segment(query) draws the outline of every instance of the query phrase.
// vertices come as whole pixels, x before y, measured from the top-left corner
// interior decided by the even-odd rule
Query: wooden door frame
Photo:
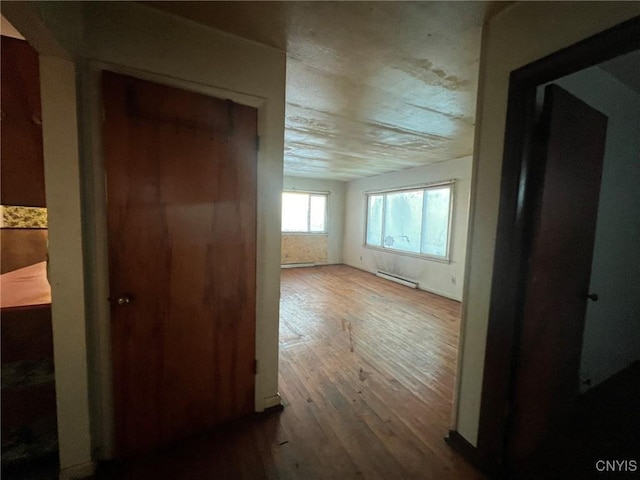
[[[531,237],[535,207],[530,176],[532,140],[537,87],[557,79],[637,49],[640,44],[640,17],[636,17],[612,28],[588,38],[512,72],[510,78],[502,170],[499,212],[486,347],[477,448],[462,445],[459,449],[483,470],[490,473],[499,474],[504,466],[504,457],[509,421],[509,406],[513,397],[517,372],[515,364],[521,344],[522,315],[528,271],[527,264],[531,249]]]
[[[82,164],[83,194],[93,208],[87,209],[84,226],[87,237],[86,254],[93,268],[88,273],[87,287],[89,322],[89,344],[88,357],[92,370],[100,373],[90,378],[92,431],[96,460],[108,460],[115,457],[115,420],[114,411],[111,324],[109,297],[109,282],[107,230],[106,176],[104,154],[102,143],[102,71],[106,70],[152,82],[214,97],[229,99],[236,103],[256,108],[258,112],[257,135],[262,136],[265,130],[267,99],[218,87],[206,85],[117,64],[96,60],[82,61],[80,67],[80,103],[85,106],[81,109],[80,120],[89,126],[83,132],[82,154],[93,160]],[[258,378],[256,374],[254,410],[258,412],[264,399],[259,397]],[[264,151],[257,150],[258,163],[263,159]],[[256,359],[261,360],[258,344],[256,340]],[[258,333],[258,313],[256,313],[256,338]]]

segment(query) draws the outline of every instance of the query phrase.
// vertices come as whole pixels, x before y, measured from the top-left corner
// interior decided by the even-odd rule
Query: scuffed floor
[[[300,480],[402,480],[480,480],[484,478],[444,442],[450,424],[460,304],[422,291],[413,290],[346,266],[326,266],[282,270],[279,390],[285,407],[283,411],[240,420],[155,454],[129,462],[104,465],[96,477],[100,479],[243,480],[281,479]]]

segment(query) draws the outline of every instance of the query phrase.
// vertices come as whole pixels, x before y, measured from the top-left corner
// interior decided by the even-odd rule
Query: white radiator
[[[418,289],[418,282],[411,279],[387,272],[382,271],[378,270],[376,273],[376,276],[392,281],[411,288]]]

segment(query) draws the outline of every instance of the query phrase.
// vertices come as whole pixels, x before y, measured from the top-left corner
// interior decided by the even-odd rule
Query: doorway
[[[550,242],[548,235],[544,242],[576,252],[589,236],[593,235],[592,259],[583,265],[591,270],[591,274],[576,293],[581,311],[573,328],[576,337],[573,341],[555,332],[553,340],[541,343],[527,336],[527,318],[524,322],[522,356],[528,348],[539,365],[551,356],[547,347],[554,342],[561,343],[561,356],[553,366],[554,376],[571,364],[571,371],[562,384],[571,391],[566,393],[567,411],[555,418],[542,451],[535,453],[531,475],[546,476],[563,472],[565,477],[589,478],[600,474],[605,467],[596,465],[599,460],[632,458],[639,447],[634,437],[623,432],[637,430],[640,418],[634,406],[639,400],[640,373],[632,364],[640,359],[640,304],[638,300],[639,270],[640,194],[637,190],[638,175],[637,162],[640,151],[637,129],[640,124],[640,82],[637,73],[640,54],[638,50],[555,80],[553,84],[564,89],[591,109],[596,109],[608,118],[605,141],[602,149],[602,171],[599,196],[592,193],[591,200],[578,201],[570,187],[572,179],[563,181],[563,190],[569,195],[571,216],[565,223],[575,222],[588,203],[597,199],[597,224],[578,230],[579,242]],[[563,155],[566,159],[588,145],[588,151],[580,155],[579,163],[571,173],[573,179],[581,178],[581,185],[598,170],[593,166],[587,167],[588,160],[597,150],[593,145],[596,120],[587,121],[592,135]],[[579,124],[589,117],[587,113],[580,113],[580,120],[565,123],[575,132]],[[569,315],[558,313],[556,324],[569,325]],[[514,452],[519,435],[513,434],[508,447]],[[564,294],[559,308],[568,308],[570,295]],[[518,377],[520,382],[525,368],[521,360]],[[522,400],[514,399],[514,409],[522,408]],[[529,395],[533,398],[543,389],[536,387]],[[551,294],[538,303],[549,305]],[[578,278],[574,273],[570,281],[576,285]],[[557,398],[551,408],[556,408],[562,400]],[[569,254],[556,255],[563,261]],[[538,377],[538,381],[546,375],[543,370]]]
[[[531,324],[527,324],[527,300],[531,292],[532,273],[536,268],[535,251],[535,237],[541,203],[539,193],[545,190],[536,169],[536,95],[539,86],[558,81],[562,77],[630,52],[638,41],[638,19],[634,19],[512,73],[511,78],[498,237],[497,242],[490,319],[487,343],[478,446],[488,458],[492,469],[509,476],[527,464],[526,460],[514,458],[514,425],[518,424],[522,409],[521,400],[524,386],[538,392],[532,382],[542,382],[539,375],[532,375],[527,382],[523,374],[523,355],[531,346]],[[576,323],[572,330],[578,343],[560,352],[556,360],[579,366],[582,347],[582,327]],[[538,343],[537,357],[544,363],[550,345]],[[577,398],[579,387],[579,369],[575,367],[575,374],[571,381],[571,389]],[[598,299],[586,288],[581,300],[585,309],[587,301]],[[543,433],[540,438],[549,438],[557,424],[552,422],[551,428]],[[540,414],[544,416],[558,403],[554,401]],[[550,261],[562,265],[562,259],[550,257]],[[549,367],[545,371],[553,376]],[[505,416],[495,414],[504,411]]]

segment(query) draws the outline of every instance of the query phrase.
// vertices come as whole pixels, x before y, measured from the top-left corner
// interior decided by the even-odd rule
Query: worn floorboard
[[[151,456],[102,468],[97,478],[149,479],[156,478],[187,479],[340,479],[435,479],[482,479],[480,475],[444,442],[450,425],[459,322],[460,304],[438,296],[404,287],[352,268],[343,265],[282,270],[280,345],[280,391],[285,407],[283,412],[231,423],[213,432]]]

